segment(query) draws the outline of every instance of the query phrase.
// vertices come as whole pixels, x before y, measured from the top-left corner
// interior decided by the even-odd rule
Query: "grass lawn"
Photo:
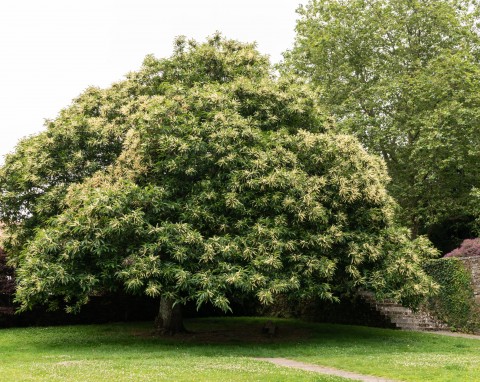
[[[254,318],[211,318],[186,321],[187,326],[195,334],[160,337],[153,334],[150,323],[138,323],[57,327],[0,329],[0,381],[9,381],[222,381],[308,381],[343,382],[348,380],[275,366],[265,362],[252,360],[251,357],[281,357],[404,381],[480,381],[480,340],[455,338],[429,334],[337,325],[311,324],[293,320],[277,320],[280,329],[277,337],[271,338],[261,335],[260,330],[266,319]]]

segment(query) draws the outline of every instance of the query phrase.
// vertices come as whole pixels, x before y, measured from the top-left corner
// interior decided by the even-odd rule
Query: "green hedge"
[[[466,268],[460,259],[453,258],[444,258],[429,261],[424,267],[425,271],[440,285],[439,293],[435,296],[430,298],[427,304],[427,308],[441,320],[449,325],[453,331],[454,330],[473,332],[480,330],[480,312],[478,304],[475,303],[471,274]]]

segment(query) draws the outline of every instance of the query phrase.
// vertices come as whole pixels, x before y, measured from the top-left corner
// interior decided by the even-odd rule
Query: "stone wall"
[[[459,258],[465,265],[470,271],[472,275],[472,280],[475,298],[476,302],[480,304],[480,256],[473,256],[471,257],[465,257]]]

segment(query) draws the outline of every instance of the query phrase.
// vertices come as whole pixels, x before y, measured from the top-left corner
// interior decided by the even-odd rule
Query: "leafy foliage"
[[[19,259],[14,255],[20,251],[26,241],[30,240],[35,234],[36,229],[62,210],[62,201],[66,194],[69,186],[79,182],[111,164],[120,154],[127,129],[125,119],[133,92],[125,81],[106,90],[92,88],[88,89],[68,108],[60,112],[56,120],[47,122],[45,132],[24,139],[18,144],[14,153],[6,156],[4,165],[0,170],[0,216],[5,225],[4,248],[14,262]]]
[[[387,164],[392,181],[389,189],[402,208],[402,222],[413,230],[414,235],[425,231],[433,224],[470,215],[469,203],[471,188],[480,185],[478,166],[480,159],[480,70],[479,62],[480,42],[476,26],[478,7],[477,1],[449,0],[403,0],[399,1],[381,0],[313,0],[299,9],[300,18],[297,23],[297,37],[293,50],[286,55],[285,72],[295,71],[308,79],[319,88],[319,96],[336,118],[339,129],[355,134],[369,151],[382,155]]]
[[[446,254],[445,257],[461,257],[480,256],[480,238],[476,238],[474,239],[467,239],[463,241],[460,247]]]
[[[475,301],[473,292],[471,275],[460,260],[453,258],[432,260],[425,264],[425,270],[440,286],[439,293],[435,296],[430,298],[428,302],[428,307],[430,311],[434,312],[437,317],[455,329],[463,331],[478,331],[480,324],[480,308]]]
[[[382,159],[367,153],[353,136],[331,133],[330,124],[307,86],[295,77],[274,78],[269,62],[251,46],[214,36],[203,44],[178,39],[173,57],[165,59],[146,58],[142,68],[108,90],[89,90],[47,127],[47,132],[22,142],[0,171],[6,182],[1,191],[0,215],[8,228],[6,242],[18,267],[17,300],[25,310],[37,303],[49,303],[53,307],[66,305],[71,312],[80,308],[91,295],[120,288],[181,303],[192,300],[199,306],[207,302],[228,311],[230,295],[252,295],[266,305],[282,292],[299,297],[313,296],[334,300],[337,292],[361,285],[391,297],[413,301],[435,290],[435,285],[423,272],[419,264],[436,253],[423,238],[410,242],[407,231],[394,226],[395,205],[386,192],[387,174]],[[60,162],[62,178],[45,176],[59,154],[66,161]],[[62,132],[71,138],[68,145],[54,141],[50,153],[42,145]],[[34,160],[37,167],[24,169],[20,164]],[[91,142],[86,130],[103,136]]]

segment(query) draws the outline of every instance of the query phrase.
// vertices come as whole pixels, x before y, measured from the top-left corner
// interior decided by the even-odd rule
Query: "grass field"
[[[251,357],[281,357],[403,381],[469,381],[480,381],[480,340],[455,338],[429,334],[337,325],[311,324],[293,320],[278,320],[279,335],[272,339],[260,333],[265,319],[253,318],[212,318],[187,321],[187,326],[194,334],[160,337],[151,332],[151,323],[137,323],[59,327],[0,329],[0,381],[165,381],[318,381],[341,382],[345,379],[279,367],[260,361],[254,361]]]

